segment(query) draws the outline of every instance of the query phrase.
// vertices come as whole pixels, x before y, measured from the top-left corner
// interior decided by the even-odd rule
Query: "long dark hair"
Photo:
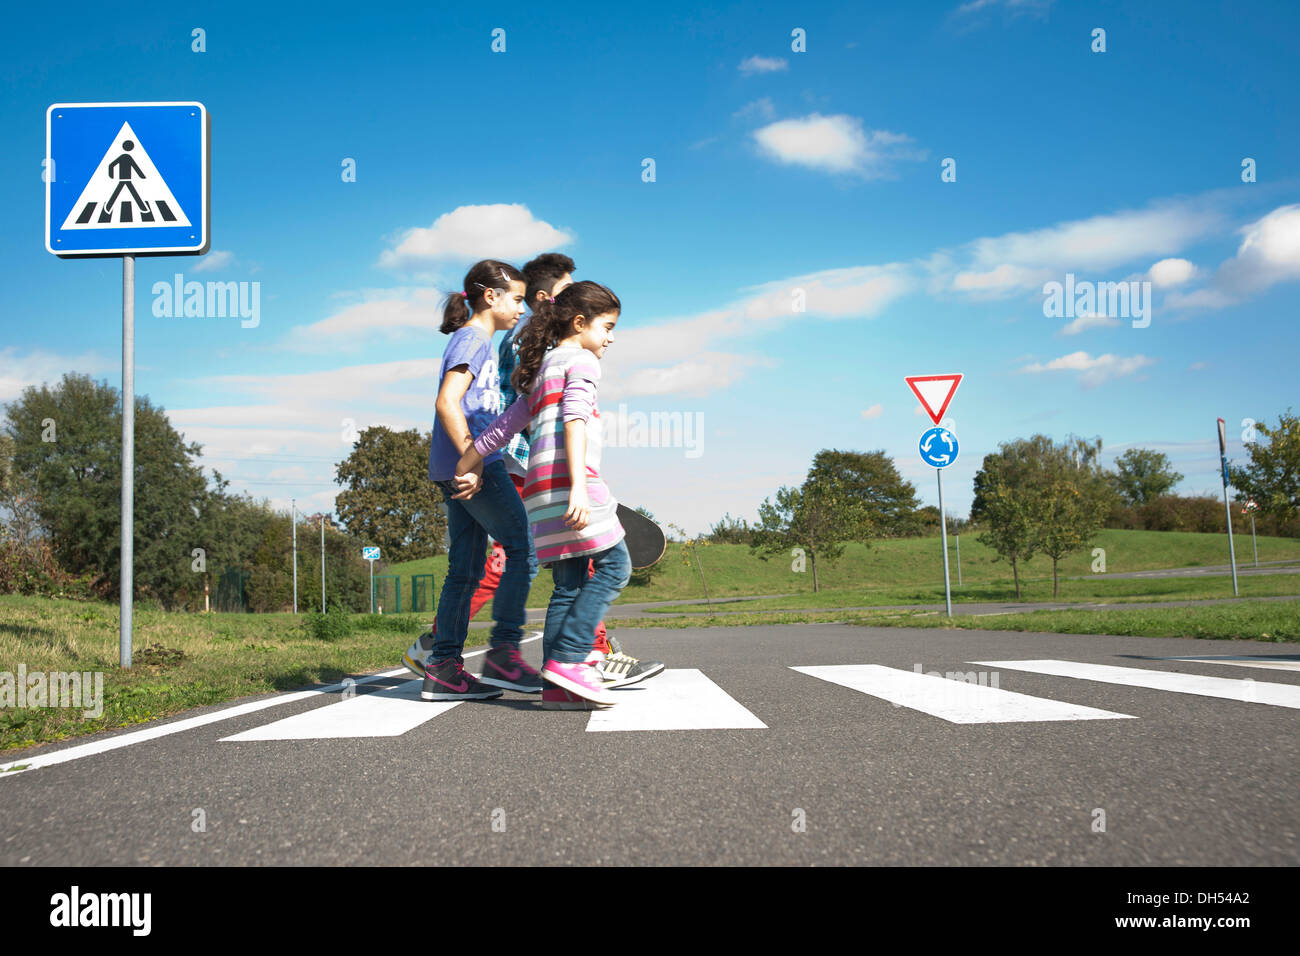
[[[488,288],[508,288],[510,281],[524,281],[524,275],[509,263],[488,259],[476,263],[465,276],[462,293],[454,292],[450,294],[444,306],[442,323],[440,331],[444,334],[454,333],[470,319],[474,311],[482,310],[485,305],[484,296]]]
[[[518,364],[512,376],[512,386],[518,394],[531,394],[534,379],[539,370],[546,353],[562,339],[574,334],[574,320],[580,314],[590,322],[598,315],[621,312],[621,302],[609,288],[585,279],[568,286],[551,300],[542,302],[518,337]]]

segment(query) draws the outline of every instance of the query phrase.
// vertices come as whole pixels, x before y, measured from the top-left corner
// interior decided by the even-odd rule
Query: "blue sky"
[[[779,485],[799,483],[819,448],[886,449],[926,502],[936,503],[934,474],[915,452],[925,426],[903,376],[961,371],[966,377],[948,414],[963,451],[944,481],[950,511],[966,514],[979,460],[1001,441],[1032,434],[1102,436],[1107,462],[1130,446],[1163,449],[1186,477],[1179,491],[1218,493],[1215,417],[1229,420],[1230,458],[1242,460],[1241,420],[1271,421],[1296,400],[1294,295],[1300,287],[1300,146],[1292,4],[1148,4],[976,1],[887,5],[825,4],[612,7],[602,4],[386,5],[320,4],[289,14],[267,4],[171,5],[60,4],[55,10],[9,13],[0,113],[12,134],[0,186],[8,228],[0,232],[6,291],[0,354],[0,402],[73,369],[120,383],[120,262],[58,259],[43,249],[45,110],[53,102],[200,100],[212,114],[212,253],[137,261],[136,392],[150,396],[238,489],[310,511],[332,508],[334,464],[349,452],[349,424],[429,428],[441,352],[440,300],[476,258],[490,255],[518,263],[553,248],[575,257],[579,276],[610,285],[625,303],[600,395],[604,416],[681,413],[704,425],[696,447],[610,447],[604,469],[617,497],[695,532],[727,513],[750,518]],[[1083,282],[1151,282],[1150,325],[1136,329],[1128,316],[1046,317],[1043,285],[1070,275]],[[259,283],[260,319],[154,317],[153,282],[184,279]],[[1255,160],[1256,182],[1242,182],[1242,159]],[[943,160],[955,160],[956,182],[942,182]],[[1094,28],[1105,29],[1105,52],[1092,52]],[[206,52],[193,52],[193,29],[203,29]],[[806,50],[792,50],[792,30],[804,30]],[[505,52],[491,50],[496,28],[505,30]],[[344,160],[355,160],[356,182],[342,178]]]

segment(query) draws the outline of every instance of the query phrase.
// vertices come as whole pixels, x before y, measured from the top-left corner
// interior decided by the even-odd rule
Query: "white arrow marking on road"
[[[381,691],[357,695],[347,700],[317,708],[222,739],[226,741],[285,740],[399,736],[459,705],[464,701],[428,702],[420,698],[421,681],[413,679]]]
[[[671,669],[640,683],[611,691],[620,702],[608,709],[591,712],[587,731],[698,730],[705,729],[768,729],[765,724],[698,669]]]
[[[1255,681],[1249,678],[1243,679],[1222,678],[1108,665],[1081,663],[1056,660],[969,662],[980,665],[1129,686],[1134,686],[1211,697],[1300,709],[1300,686]]]
[[[958,724],[1098,719],[1125,719],[1133,716],[1008,691],[992,687],[878,665],[822,665],[790,668],[796,671]]]

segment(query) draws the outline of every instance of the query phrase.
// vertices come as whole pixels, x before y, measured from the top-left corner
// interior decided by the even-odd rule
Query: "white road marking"
[[[399,736],[459,705],[464,701],[428,702],[420,698],[421,681],[411,678],[394,687],[375,692],[357,695],[347,700],[317,708],[222,739],[223,742]]]
[[[1008,691],[988,686],[879,665],[822,665],[790,668],[796,671],[870,695],[957,724],[1132,718],[1132,716]]]
[[[225,709],[87,743],[0,764],[0,780],[46,766],[50,766],[107,752],[266,709],[324,694],[341,692],[345,684],[340,682],[325,687],[279,695],[230,707]],[[363,677],[355,680],[356,685],[411,673],[403,666],[397,669]],[[542,639],[540,632],[533,631],[532,636],[521,641],[522,644]],[[466,659],[486,653],[486,648],[463,655]],[[21,771],[10,770],[16,766],[23,766]]]
[[[642,682],[612,691],[620,700],[614,707],[592,712],[586,729],[590,732],[726,729],[768,729],[765,724],[698,669],[670,669]]]
[[[1280,656],[1273,656],[1261,655],[1255,656],[1233,655],[1223,655],[1219,656],[1187,657],[1156,658],[1159,660],[1178,661],[1187,661],[1199,663],[1212,663],[1280,670],[1300,671],[1300,655]]]
[[[1119,666],[1051,660],[969,662],[982,666],[995,667],[1129,686],[1134,686],[1196,695],[1300,709],[1300,686],[1256,681],[1251,678],[1223,678]]]

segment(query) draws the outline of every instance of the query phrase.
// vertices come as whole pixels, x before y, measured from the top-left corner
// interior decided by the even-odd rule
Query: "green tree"
[[[1288,410],[1280,415],[1278,425],[1272,427],[1262,424],[1255,425],[1256,433],[1269,441],[1255,441],[1246,444],[1250,462],[1244,467],[1229,466],[1229,482],[1246,498],[1255,500],[1262,511],[1282,521],[1290,521],[1300,512],[1300,418]]]
[[[980,543],[994,550],[1000,558],[1008,561],[1012,567],[1017,601],[1022,598],[1018,572],[1020,564],[1031,559],[1038,548],[1037,530],[1040,518],[1033,510],[1038,503],[1034,496],[1024,493],[1023,487],[1014,486],[996,472],[997,460],[992,456],[986,456],[983,472],[986,476],[981,505],[981,517],[988,528],[977,537]]]
[[[1170,460],[1165,453],[1134,447],[1115,459],[1116,471],[1112,478],[1115,489],[1130,507],[1139,507],[1170,491],[1185,476],[1173,470]]]
[[[398,432],[378,426],[366,429],[360,436],[352,452],[336,469],[336,480],[347,488],[336,497],[335,506],[350,535],[367,544],[380,546],[385,561],[400,562],[442,553],[446,519],[441,512],[442,494],[428,476],[428,458],[431,433],[420,434],[416,429]]]
[[[720,521],[712,525],[708,537],[710,541],[718,543],[728,543],[749,544],[752,531],[747,521],[741,518],[733,518],[728,511]]]
[[[1089,543],[1093,535],[1101,527],[1103,516],[1101,498],[1088,484],[1088,479],[1066,469],[1056,471],[1040,490],[1038,538],[1038,548],[1053,560],[1053,598],[1057,598],[1059,586],[1058,569],[1060,560]]]
[[[121,409],[118,389],[71,372],[56,386],[29,387],[6,410],[5,432],[13,442],[12,480],[21,480],[34,495],[58,564],[74,574],[92,574],[104,595],[115,596],[120,582]],[[146,396],[135,397],[134,512],[134,580],[137,593],[173,607],[178,593],[193,585],[190,551],[197,545],[198,518],[208,489],[201,470],[191,459],[200,453],[200,445],[186,443],[170,425],[163,409],[152,405]]]
[[[862,496],[845,487],[836,476],[823,471],[811,473],[800,488],[782,487],[777,491],[775,505],[766,499],[759,507],[759,524],[752,530],[751,551],[765,556],[790,552],[794,547],[803,548],[812,562],[814,592],[819,590],[817,558],[833,564],[843,553],[843,542],[852,540],[867,543],[872,529],[871,517]]]
[[[872,533],[878,537],[897,537],[916,533],[915,515],[919,503],[914,486],[902,478],[893,461],[884,450],[862,452],[825,449],[815,455],[809,477],[835,477],[844,494],[858,500],[872,527]]]
[[[976,495],[971,515],[988,526],[978,539],[1012,564],[1017,599],[1021,598],[1018,568],[1040,550],[1053,558],[1054,597],[1058,587],[1058,564],[1063,557],[1086,545],[1094,532],[1100,528],[1114,494],[1111,481],[1099,464],[1101,440],[1070,437],[1060,445],[1041,434],[1000,444],[1000,451],[986,456],[975,480]]]

